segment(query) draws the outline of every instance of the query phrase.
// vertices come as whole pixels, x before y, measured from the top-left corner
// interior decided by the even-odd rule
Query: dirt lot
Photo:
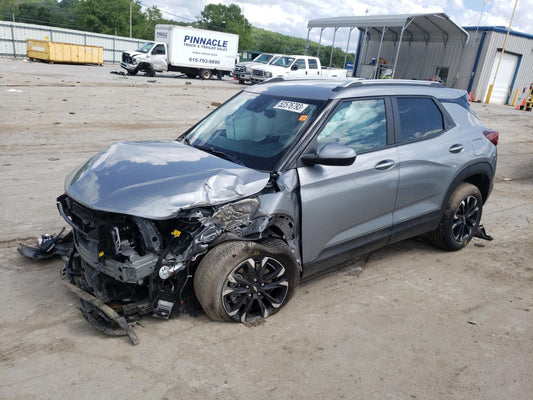
[[[533,220],[533,114],[502,106],[472,105],[487,125],[500,131],[499,164],[495,189],[484,210],[483,223],[496,240],[489,242],[476,239],[466,249],[455,253],[444,252],[421,240],[410,240],[370,254],[317,279],[302,284],[285,310],[257,326],[213,322],[204,316],[194,318],[187,316],[165,322],[146,317],[136,329],[141,344],[133,347],[126,338],[107,338],[88,325],[76,308],[77,300],[59,281],[60,259],[32,263],[16,253],[17,242],[45,233],[54,233],[64,225],[55,208],[55,198],[62,193],[64,177],[77,165],[108,144],[120,140],[171,139],[214,108],[211,102],[222,102],[242,88],[230,79],[206,81],[183,79],[175,76],[125,77],[109,73],[121,69],[117,66],[92,67],[30,63],[20,60],[0,59],[0,305],[0,399],[70,399],[74,398],[125,399],[151,398],[290,399],[530,399],[533,392]]]

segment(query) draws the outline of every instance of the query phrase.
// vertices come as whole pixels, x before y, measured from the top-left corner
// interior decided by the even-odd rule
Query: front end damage
[[[109,335],[128,335],[135,345],[138,341],[131,325],[147,314],[164,320],[185,313],[196,315],[202,311],[195,297],[192,279],[199,260],[213,246],[227,240],[257,240],[268,237],[280,237],[287,241],[298,255],[295,221],[287,215],[269,213],[275,208],[288,201],[291,193],[267,186],[262,195],[216,206],[198,207],[180,211],[172,219],[158,220],[94,210],[81,204],[65,194],[58,198],[58,208],[62,216],[72,228],[73,249],[65,265],[64,275],[68,282],[67,287],[81,299],[80,310],[86,320],[99,330]]]

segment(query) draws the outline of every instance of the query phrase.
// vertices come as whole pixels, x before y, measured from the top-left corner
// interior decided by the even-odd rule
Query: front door
[[[151,59],[154,70],[159,71],[167,71],[167,63],[168,65],[167,59],[166,48],[164,44],[157,44],[152,50]]]
[[[355,149],[358,154],[354,163],[349,166],[305,166],[298,168],[301,189],[302,216],[302,254],[304,264],[332,256],[353,247],[377,240],[387,241],[390,236],[394,206],[398,188],[399,171],[397,149],[389,144],[391,125],[387,123],[385,98],[344,101],[339,105],[315,139],[318,149],[328,143],[335,142],[347,145]]]

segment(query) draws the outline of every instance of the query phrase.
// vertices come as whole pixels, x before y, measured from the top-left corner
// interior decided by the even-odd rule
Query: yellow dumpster
[[[103,47],[97,46],[93,46],[65,43],[31,39],[26,39],[27,49],[27,54],[30,59],[36,59],[50,62],[82,64],[94,64],[103,65]]]

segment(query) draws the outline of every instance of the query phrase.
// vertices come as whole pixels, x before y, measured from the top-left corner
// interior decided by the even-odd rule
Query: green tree
[[[135,32],[139,35],[135,37],[153,40],[155,35],[155,26],[158,24],[168,23],[169,21],[165,20],[160,10],[155,6],[146,9],[144,13],[144,21],[137,27],[135,27]]]
[[[293,37],[270,31],[259,28],[253,27],[252,32],[253,48],[259,51],[286,54],[296,54],[303,55],[305,52],[306,40],[304,39]],[[344,60],[346,53],[338,47],[333,48],[332,67],[344,68]],[[319,57],[323,66],[329,66],[331,46],[320,45],[320,50]],[[313,56],[317,56],[318,44],[315,42],[309,42],[307,51],[307,55]],[[353,53],[348,53],[347,61],[353,62]]]
[[[20,22],[63,27],[74,27],[73,22],[73,16],[76,5],[79,0],[64,0],[60,3],[56,0],[2,0],[0,3],[0,18],[8,20],[14,19],[16,22]]]
[[[3,0],[1,1],[0,2],[0,19],[5,20],[12,20],[13,16],[18,11],[17,2],[16,0]]]
[[[198,25],[200,28],[237,34],[239,35],[239,50],[245,49],[249,49],[253,47],[253,40],[251,34],[252,27],[246,18],[242,15],[240,7],[234,4],[228,6],[221,4],[207,4],[201,13],[201,17]]]
[[[81,30],[85,30],[112,35],[129,36],[130,10],[130,0],[81,0],[78,4],[76,11],[76,20]],[[141,5],[139,0],[134,0],[132,7],[132,14],[133,36],[138,37],[139,30],[142,30],[142,24],[145,20],[145,17],[141,10]]]

